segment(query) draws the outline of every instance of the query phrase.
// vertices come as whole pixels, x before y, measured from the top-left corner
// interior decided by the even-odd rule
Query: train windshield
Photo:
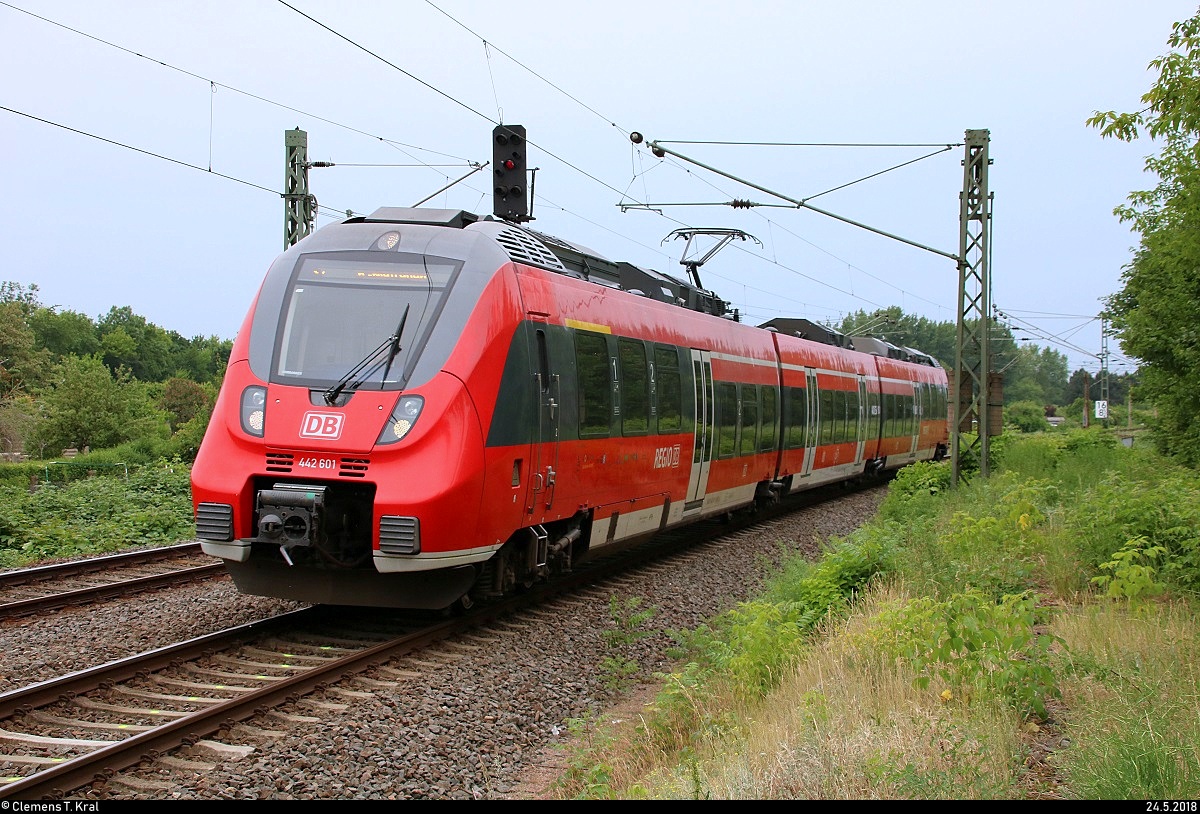
[[[377,251],[303,256],[295,270],[285,298],[275,353],[274,380],[317,387],[342,380],[392,336],[403,321],[403,335],[399,340],[400,351],[390,365],[368,368],[355,378],[356,386],[390,389],[403,386],[405,371],[418,353],[443,305],[445,295],[462,264],[457,260],[417,255],[391,254],[382,259]]]

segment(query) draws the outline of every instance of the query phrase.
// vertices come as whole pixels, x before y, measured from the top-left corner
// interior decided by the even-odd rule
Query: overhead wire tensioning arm
[[[805,208],[849,224],[936,254],[960,262],[961,258],[957,255],[939,250],[867,225],[819,208],[805,202],[761,186],[715,168],[663,146],[657,141],[651,141],[648,145],[655,156],[659,157],[668,154],[732,180],[794,204],[798,208]],[[633,143],[639,143],[636,139]]]
[[[487,163],[479,163],[471,162],[471,169],[468,173],[437,190],[417,203],[413,204],[413,208],[419,207],[439,194],[447,190],[470,177],[470,176],[486,167]]]

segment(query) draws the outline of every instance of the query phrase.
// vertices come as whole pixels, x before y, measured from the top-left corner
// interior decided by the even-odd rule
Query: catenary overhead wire
[[[178,72],[205,82],[210,85],[214,92],[217,87],[223,88],[268,104],[292,111],[335,126],[370,137],[398,149],[402,147],[420,150],[441,155],[448,155],[448,154],[374,135],[358,128],[343,124],[321,116],[307,112],[291,106],[271,100],[253,93],[219,82],[196,73],[149,56],[109,41],[15,6],[9,3],[0,0],[0,4],[76,34],[145,60],[153,62],[158,65]],[[343,39],[413,79],[459,104],[463,104],[437,89],[415,76],[385,59],[356,43],[287,3],[280,0],[282,4],[305,17],[309,20]],[[620,127],[571,94],[559,87],[494,45],[481,38],[486,44],[551,86],[570,99],[606,121],[610,125],[620,130]],[[98,136],[89,133],[52,122],[40,120],[52,125],[57,126],[138,152],[192,168],[204,170],[204,168],[160,155]],[[829,288],[840,293],[856,298],[877,306],[878,304],[857,295],[852,292],[841,289],[815,277],[810,277],[775,261],[774,265]],[[318,210],[339,218],[351,211],[334,207],[318,204]],[[427,167],[454,166],[459,165],[436,165],[425,162],[415,165],[385,165],[349,164],[342,162],[338,162],[338,166],[423,166]],[[211,165],[206,172],[268,191],[274,191],[256,184],[219,173],[212,172]],[[432,3],[428,4],[462,27],[474,36],[480,36],[452,17]],[[617,190],[576,167],[565,160],[564,163],[605,186],[615,192],[624,195]],[[860,269],[857,270],[881,282],[885,283],[910,296],[916,296],[897,287]],[[463,105],[469,110],[487,119],[487,117],[470,107]],[[672,222],[681,225],[687,225],[681,221],[671,218],[666,218]],[[781,226],[787,233],[795,235],[798,239],[805,240],[794,233]],[[769,293],[755,287],[749,287],[763,293]],[[729,279],[718,274],[716,276],[722,279]],[[30,115],[15,111],[11,111],[23,115]],[[39,117],[29,116],[36,119]],[[625,133],[629,132],[621,130]]]
[[[237,177],[207,169],[203,167],[110,139],[56,122],[0,105],[1,110],[90,138],[115,146],[171,163],[248,186],[252,188],[268,192],[276,196],[283,196],[281,192]],[[339,217],[345,215],[344,211],[318,205],[319,207],[337,213]]]
[[[609,117],[605,116],[573,95],[511,55],[460,21],[438,6],[430,0],[426,0],[427,4],[472,35],[481,41],[487,49],[493,50],[507,58],[530,74],[554,89],[599,118],[607,124],[616,129],[628,137],[631,131],[621,127]],[[892,144],[878,144],[874,145],[864,144],[848,144],[826,145],[791,143],[751,142],[753,143],[741,143],[753,146],[875,146],[898,147],[936,147],[940,149],[928,155],[919,157],[866,177],[832,189],[821,192],[809,197],[816,197],[873,177],[941,153],[951,149],[955,145],[943,143]],[[848,291],[846,291],[817,278],[808,276],[777,262],[773,264],[800,276],[825,286],[833,290],[859,300],[880,308],[879,304]],[[859,268],[857,270],[873,279],[890,286],[901,293],[913,297],[936,307],[944,309],[946,307],[921,297],[898,287],[891,283],[868,273]],[[696,142],[673,141],[661,143],[684,143],[707,144],[736,144],[736,142]],[[625,197],[629,188],[627,187],[626,192],[622,192],[601,181],[604,186]],[[371,52],[340,34],[337,35],[342,38],[369,53]],[[781,226],[787,232],[797,238],[803,240],[800,236]],[[328,26],[318,22],[317,24],[334,33]],[[826,251],[806,240],[804,241],[815,248]],[[769,223],[774,223],[774,222],[757,212],[765,220]],[[728,279],[719,274],[714,273],[713,276],[723,279]],[[283,0],[278,1],[292,9],[292,7]],[[670,219],[681,225],[687,225],[682,222],[674,219]],[[739,246],[745,252],[753,254],[749,250]],[[532,141],[528,143],[541,147]],[[563,162],[570,166],[574,166],[567,162]],[[832,253],[825,252],[833,257]],[[764,291],[761,289],[753,289],[759,291]],[[593,180],[600,180],[593,177]],[[847,263],[848,268],[851,265]]]
[[[1,0],[0,4],[71,32],[116,49],[208,83],[215,93],[215,88],[220,87],[259,101],[308,116],[312,118],[374,139],[398,149],[402,147],[453,157],[448,154],[374,135],[366,131],[319,116],[216,81],[158,59],[153,58],[132,50],[25,10]],[[235,177],[212,171],[211,166],[207,169],[182,161],[164,156],[76,129],[21,112],[5,108],[11,112],[59,127],[121,147],[184,166],[202,171],[240,183],[277,194],[276,191]],[[281,4],[342,39],[432,90],[481,117],[491,121],[487,116],[425,82],[412,74],[337,32],[330,27],[290,5],[283,0],[279,0]],[[475,36],[480,38],[484,43],[560,92],[565,96],[602,119],[611,126],[623,132],[628,133],[608,118],[600,115],[596,110],[526,66],[501,49],[490,43],[429,1],[429,5]],[[671,143],[723,144],[721,143],[772,146],[940,146],[944,149],[949,149],[949,145],[923,144],[913,144],[909,145],[895,144],[863,145],[804,143],[774,142],[721,142],[675,141]],[[774,260],[776,266],[846,295],[878,307],[878,304],[851,291],[846,291],[817,278],[808,276]],[[546,150],[550,155],[589,178],[624,197],[625,194],[568,161]],[[860,268],[847,264],[848,268],[854,268],[869,277],[894,288],[903,294],[914,297],[937,307],[944,307],[906,291]],[[318,211],[332,212],[336,218],[352,211],[318,204]],[[422,162],[416,165],[405,165],[399,164],[389,165],[351,164],[339,163],[339,166],[421,166],[430,167],[458,165],[435,165]],[[832,254],[820,248],[779,224],[775,224],[786,232],[832,256]],[[665,218],[671,222],[685,225],[681,221],[671,218]],[[769,293],[757,288],[750,286],[753,290]],[[774,223],[768,218],[763,218],[769,223]],[[718,274],[721,279],[729,279]],[[745,283],[740,283],[745,288]],[[811,308],[810,304],[804,304]]]
[[[453,158],[469,163],[469,159],[383,137],[303,110],[214,80],[180,67],[90,34],[0,0],[0,5],[7,7],[96,42],[204,82],[215,88],[220,88],[330,125],[368,137],[397,149],[404,148],[418,150],[447,158]]]

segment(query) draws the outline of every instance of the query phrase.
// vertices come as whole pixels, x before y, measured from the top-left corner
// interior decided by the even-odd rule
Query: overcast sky
[[[336,164],[311,170],[310,186],[320,205],[317,227],[383,206],[425,205],[491,213],[490,177],[491,131],[497,122],[526,126],[535,178],[532,227],[607,256],[683,277],[681,228],[738,228],[754,239],[734,240],[700,268],[701,281],[756,324],[781,315],[835,323],[845,314],[891,306],[935,320],[956,321],[958,224],[965,131],[988,130],[993,219],[991,270],[993,300],[1020,336],[1068,355],[1070,368],[1099,369],[1102,299],[1116,291],[1137,239],[1111,212],[1130,192],[1154,186],[1142,166],[1154,143],[1105,140],[1084,122],[1096,110],[1135,111],[1154,80],[1148,62],[1165,51],[1172,24],[1197,13],[1196,0],[949,0],[945,1],[679,0],[586,2],[569,0],[0,0],[0,279],[38,287],[41,303],[99,319],[115,305],[184,336],[235,337],[269,262],[284,248],[285,130],[307,131],[310,160]],[[628,138],[634,130],[684,156],[659,159]],[[793,204],[798,200],[908,243]],[[1110,371],[1130,371],[1113,341]],[[764,205],[735,211],[732,199]]]

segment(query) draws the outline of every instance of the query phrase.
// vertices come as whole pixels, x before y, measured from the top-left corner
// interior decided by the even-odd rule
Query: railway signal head
[[[515,222],[528,220],[528,198],[526,190],[526,132],[523,125],[498,125],[493,132],[494,202],[493,211],[496,217]]]

